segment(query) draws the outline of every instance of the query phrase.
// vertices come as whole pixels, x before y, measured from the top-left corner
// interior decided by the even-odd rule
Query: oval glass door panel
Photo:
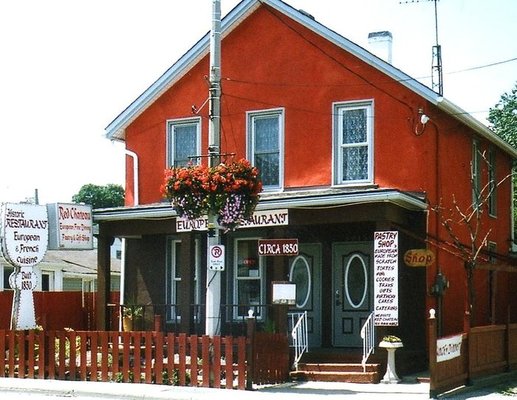
[[[308,262],[304,256],[300,255],[296,257],[291,266],[290,273],[290,281],[296,284],[296,304],[297,308],[304,308],[307,304],[309,300],[310,296],[311,288],[311,278],[310,267]]]
[[[367,293],[368,282],[367,281],[367,268],[363,260],[360,255],[356,254],[349,259],[345,269],[344,283],[346,297],[352,308],[357,308],[361,307],[365,300]]]

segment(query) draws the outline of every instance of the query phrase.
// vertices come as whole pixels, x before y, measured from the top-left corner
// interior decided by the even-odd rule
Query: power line
[[[501,61],[491,63],[483,65],[476,66],[459,70],[455,71],[448,72],[447,74],[454,74],[476,70],[504,64],[512,62],[517,61],[517,57],[513,58]]]

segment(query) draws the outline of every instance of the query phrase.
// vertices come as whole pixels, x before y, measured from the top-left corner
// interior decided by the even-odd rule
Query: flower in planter
[[[248,160],[243,159],[227,164],[222,163],[215,167],[211,168],[199,165],[189,165],[185,167],[178,167],[165,170],[165,181],[162,187],[162,192],[172,203],[178,215],[193,220],[211,212],[217,215],[219,224],[227,230],[233,230],[241,223],[251,217],[258,202],[259,194],[262,189],[262,185],[257,168],[252,167]]]
[[[383,337],[382,341],[390,343],[395,343],[402,342],[402,341],[399,337],[392,335],[387,335]]]

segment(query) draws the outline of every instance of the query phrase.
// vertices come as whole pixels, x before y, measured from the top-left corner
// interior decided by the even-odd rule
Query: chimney
[[[368,37],[368,41],[370,46],[371,52],[385,61],[391,64],[392,62],[392,47],[393,37],[390,31],[381,31],[369,33]]]

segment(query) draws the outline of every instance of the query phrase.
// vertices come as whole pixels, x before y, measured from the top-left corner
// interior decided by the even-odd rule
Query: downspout
[[[134,152],[125,148],[125,154],[133,159],[133,206],[137,206],[139,203],[139,185],[138,174],[139,170],[138,161],[138,155]],[[121,243],[121,259],[120,282],[120,298],[119,302],[123,307],[125,297],[125,284],[126,250],[126,238],[122,238]],[[120,315],[119,322],[119,330],[122,330],[122,314],[123,308],[122,306],[119,311]]]
[[[125,154],[129,156],[133,159],[133,196],[134,200],[133,205],[135,206],[139,204],[139,185],[138,174],[139,170],[138,161],[138,155],[134,152],[130,150],[126,149],[125,150]]]

